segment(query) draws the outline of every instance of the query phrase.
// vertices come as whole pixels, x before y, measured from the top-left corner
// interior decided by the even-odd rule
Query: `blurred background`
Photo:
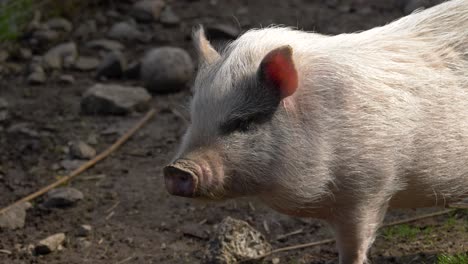
[[[333,236],[324,224],[315,220],[295,218],[278,214],[255,200],[243,199],[218,203],[207,203],[169,196],[165,190],[161,170],[171,157],[185,129],[186,106],[197,63],[190,37],[194,26],[204,24],[209,39],[219,48],[249,29],[276,24],[330,35],[359,31],[386,24],[419,8],[427,8],[443,1],[427,0],[287,0],[281,1],[255,0],[67,0],[0,0],[0,208],[5,206],[66,175],[109,146],[135,124],[148,108],[156,108],[158,114],[126,144],[108,158],[58,190],[41,197],[5,216],[0,216],[0,263],[199,263],[214,255],[209,246],[216,242],[216,229],[226,216],[246,222],[265,237],[260,243],[267,242],[274,248],[326,239]],[[468,214],[464,211],[456,211],[450,214],[408,224],[382,229],[369,255],[373,263],[468,263]],[[332,243],[320,246],[284,252],[267,257],[263,263],[337,263],[337,253]],[[385,221],[393,221],[436,210],[392,211]],[[55,246],[45,250],[38,246],[45,237],[57,241]]]

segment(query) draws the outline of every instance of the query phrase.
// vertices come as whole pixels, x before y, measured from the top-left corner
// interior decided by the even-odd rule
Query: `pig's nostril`
[[[183,168],[179,168],[177,164],[173,164],[165,167],[164,170],[164,174],[166,187],[169,193],[173,195],[181,196],[186,197],[194,197],[196,189],[198,180],[195,174],[192,172]]]

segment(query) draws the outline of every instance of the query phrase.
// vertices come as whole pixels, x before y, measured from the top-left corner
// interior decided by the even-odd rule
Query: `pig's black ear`
[[[298,74],[295,67],[292,55],[292,47],[288,45],[284,45],[271,51],[263,58],[258,70],[258,79],[266,86],[275,90],[282,100],[283,99],[293,94],[296,90],[298,86]]]
[[[199,27],[194,30],[192,35],[195,48],[197,50],[199,62],[201,65],[204,64],[210,64],[217,60],[220,56],[219,54],[213,47],[207,39],[205,35],[203,27],[200,25]]]

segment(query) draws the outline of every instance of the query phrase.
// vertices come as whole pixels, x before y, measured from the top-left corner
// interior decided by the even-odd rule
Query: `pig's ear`
[[[195,48],[196,49],[198,53],[199,63],[202,64],[210,64],[217,60],[220,56],[219,54],[213,47],[207,39],[205,35],[203,27],[200,24],[199,28],[194,30],[193,35],[193,40]]]
[[[298,74],[295,67],[292,55],[292,47],[288,45],[284,45],[271,51],[263,58],[258,70],[258,76],[260,81],[267,87],[275,90],[279,95],[283,99],[293,94],[296,90],[298,86]]]

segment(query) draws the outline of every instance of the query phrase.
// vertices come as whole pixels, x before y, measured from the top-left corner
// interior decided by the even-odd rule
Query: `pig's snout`
[[[196,196],[199,178],[198,177],[196,170],[197,165],[194,162],[186,160],[179,160],[165,167],[163,172],[164,174],[166,188],[169,193],[173,195],[185,197],[192,197]]]

